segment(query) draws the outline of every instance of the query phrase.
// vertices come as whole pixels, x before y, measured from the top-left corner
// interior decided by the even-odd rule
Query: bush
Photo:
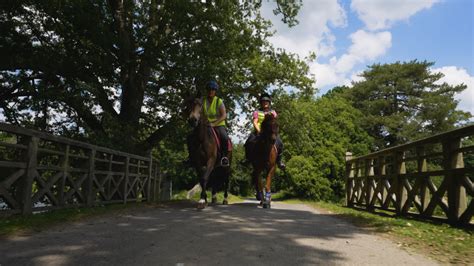
[[[298,196],[315,200],[330,200],[332,197],[332,190],[330,187],[330,181],[322,176],[321,171],[317,171],[316,167],[312,164],[312,160],[303,156],[295,156],[290,159],[287,165],[287,171],[289,176],[292,183],[292,192],[297,196]]]

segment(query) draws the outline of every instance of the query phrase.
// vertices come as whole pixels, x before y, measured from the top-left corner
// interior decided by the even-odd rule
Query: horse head
[[[203,102],[202,104],[202,99],[196,97],[194,98],[190,98],[185,101],[186,106],[185,108],[187,113],[189,114],[187,118],[188,122],[193,128],[197,127],[202,116],[202,108]]]
[[[272,142],[276,141],[279,129],[279,127],[276,118],[271,114],[266,114],[264,120],[261,125],[261,135],[262,135],[264,139],[268,139],[272,141]]]

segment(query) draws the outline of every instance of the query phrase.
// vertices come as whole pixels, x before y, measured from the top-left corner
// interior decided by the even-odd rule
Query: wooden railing
[[[432,219],[437,218],[444,219],[453,224],[471,224],[474,211],[474,190],[473,186],[474,176],[474,125],[462,128],[410,143],[390,148],[352,159],[349,152],[346,159],[346,202],[349,207],[362,207],[369,210],[380,209],[395,212],[400,215],[414,215],[424,218]]]
[[[152,157],[144,157],[96,146],[86,143],[6,124],[0,122],[0,214],[21,213],[26,214],[43,210],[76,206],[89,206],[121,202],[125,203],[129,201],[151,201],[160,199],[161,175],[157,164]]]

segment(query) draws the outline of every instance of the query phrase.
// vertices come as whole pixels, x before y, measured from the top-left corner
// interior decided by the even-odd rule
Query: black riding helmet
[[[270,102],[270,103],[272,102],[271,97],[269,94],[264,92],[264,93],[261,94],[259,100],[259,102],[266,101]]]

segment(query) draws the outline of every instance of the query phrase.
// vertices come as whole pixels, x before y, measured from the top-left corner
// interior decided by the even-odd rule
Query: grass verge
[[[440,223],[429,221],[421,221],[414,218],[396,216],[392,213],[382,211],[375,213],[349,208],[333,203],[307,201],[294,199],[286,199],[282,202],[291,203],[303,203],[324,211],[330,214],[348,221],[356,226],[361,227],[374,232],[383,234],[401,246],[417,253],[424,254],[442,263],[459,264],[470,264],[474,262],[474,230],[471,228],[456,228],[444,223]]]

